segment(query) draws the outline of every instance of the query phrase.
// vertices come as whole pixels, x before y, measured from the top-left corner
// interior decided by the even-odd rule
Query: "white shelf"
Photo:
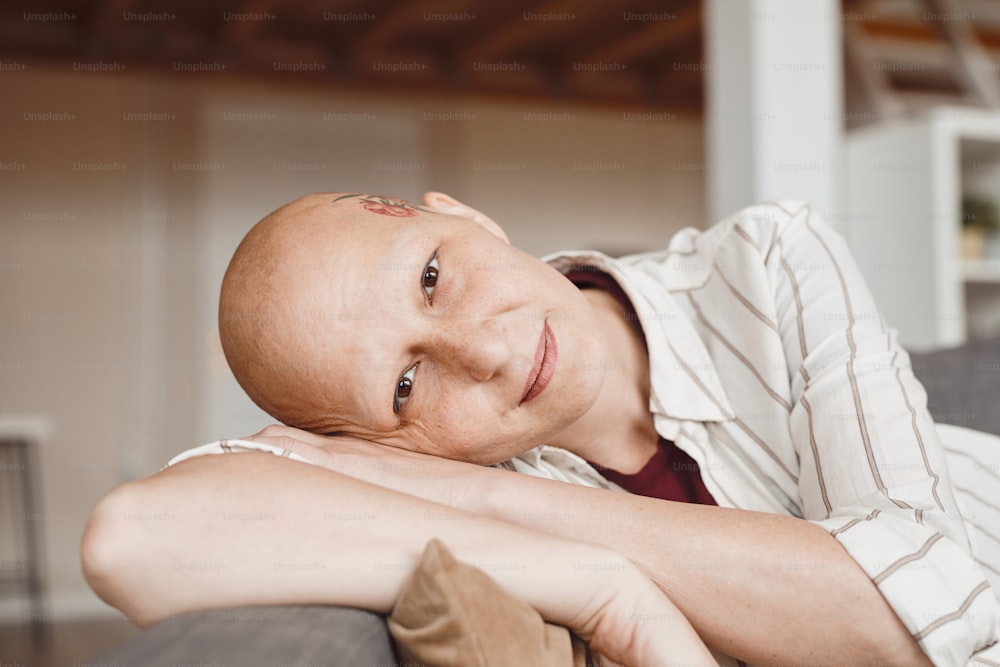
[[[36,440],[45,440],[53,430],[52,421],[46,417],[26,415],[6,415],[0,417],[0,439],[11,440],[25,439]]]
[[[848,134],[846,151],[848,216],[845,231],[859,265],[888,323],[899,330],[900,341],[913,350],[961,345],[971,334],[982,335],[994,327],[1000,296],[1000,260],[965,262],[960,255],[962,193],[970,192],[1000,201],[1000,113],[978,109],[937,107],[924,114],[864,127]]]
[[[995,283],[1000,284],[1000,259],[985,259],[981,260],[963,260],[962,267],[963,280],[968,283]]]

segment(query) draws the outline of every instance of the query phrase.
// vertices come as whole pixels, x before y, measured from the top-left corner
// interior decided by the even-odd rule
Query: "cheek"
[[[544,285],[544,265],[535,266],[523,259],[521,255],[504,245],[499,253],[486,251],[482,249],[468,255],[463,263],[462,270],[464,281],[464,296],[492,310],[503,310],[505,306],[520,305],[546,292]]]
[[[428,453],[435,453],[467,461],[478,461],[481,452],[495,442],[499,433],[499,419],[483,400],[476,400],[473,394],[464,396],[442,396],[432,415],[424,415],[422,431]]]
[[[553,383],[535,401],[545,400],[535,409],[547,417],[544,426],[551,430],[545,434],[550,439],[583,417],[595,404],[606,382],[609,365],[608,351],[605,342],[591,330],[575,326],[567,326],[564,321],[561,327],[552,327],[556,332],[559,348],[559,356]]]
[[[423,452],[482,465],[491,465],[518,455],[544,440],[538,430],[539,424],[530,425],[521,423],[515,424],[497,412],[486,397],[472,390],[467,389],[456,393],[462,397],[449,396],[445,402],[453,407],[434,412],[433,418],[426,419],[422,428]]]

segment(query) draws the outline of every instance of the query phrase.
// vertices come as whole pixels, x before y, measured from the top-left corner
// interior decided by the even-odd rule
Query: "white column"
[[[708,161],[707,210],[713,221],[754,202],[784,198],[808,199],[835,227],[840,227],[841,173],[841,150],[843,138],[843,99],[840,1],[836,0],[706,0],[704,17],[706,48],[706,154]]]

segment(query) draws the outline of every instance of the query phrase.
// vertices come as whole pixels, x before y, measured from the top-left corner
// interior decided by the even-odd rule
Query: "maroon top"
[[[672,442],[660,436],[657,451],[641,470],[633,474],[627,474],[592,464],[604,477],[633,494],[668,500],[709,505],[717,504],[703,483],[697,462]],[[572,282],[582,289],[597,288],[607,291],[617,299],[625,311],[627,321],[633,324],[643,342],[645,338],[635,311],[628,297],[612,277],[592,267],[581,267],[566,275]]]
[[[603,476],[633,494],[675,501],[708,505],[717,504],[702,481],[698,464],[687,453],[680,449],[671,441],[660,436],[656,453],[637,473],[627,474],[606,468],[594,466]]]

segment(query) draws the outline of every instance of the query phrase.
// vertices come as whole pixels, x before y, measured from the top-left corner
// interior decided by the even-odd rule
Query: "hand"
[[[324,436],[287,426],[274,424],[244,439],[273,445],[291,450],[319,466],[384,487],[389,488],[454,507],[473,510],[468,501],[472,500],[476,477],[487,471],[502,472],[476,465],[396,448],[351,436]]]
[[[589,644],[599,657],[601,667],[634,666],[668,667],[672,665],[718,665],[717,661],[682,613],[659,588],[629,561],[619,554],[601,549],[597,553],[604,552],[603,558],[589,562],[596,568],[602,566],[615,569],[603,578],[597,589],[578,614],[565,624]],[[574,563],[575,569],[587,562]]]

